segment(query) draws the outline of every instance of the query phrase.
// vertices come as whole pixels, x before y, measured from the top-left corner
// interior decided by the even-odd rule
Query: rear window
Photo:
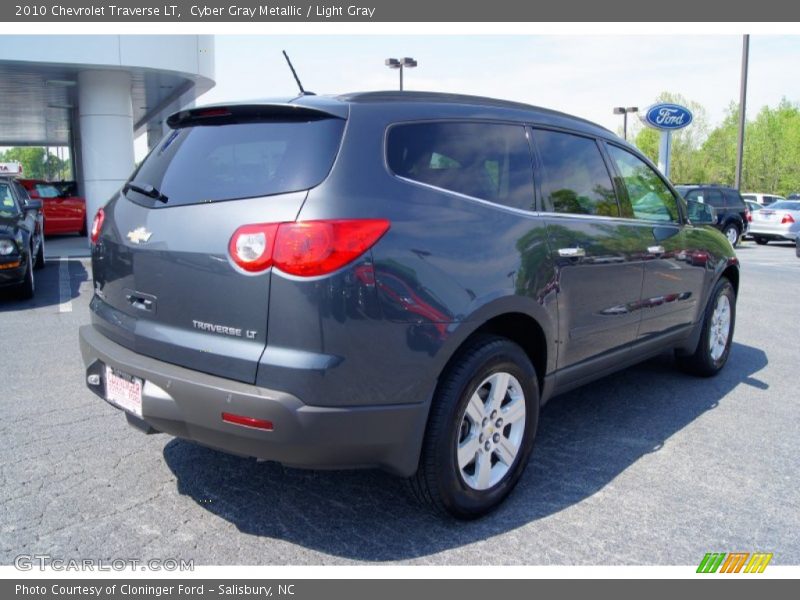
[[[779,210],[800,210],[800,201],[788,201],[784,200],[782,201],[778,201],[770,205],[770,209]]]
[[[266,196],[309,189],[321,183],[330,171],[340,144],[345,121],[334,118],[198,125],[174,130],[157,145],[134,173],[131,181],[141,186],[151,185],[167,197],[169,206]],[[155,200],[130,189],[126,196],[138,202],[153,206]]]
[[[535,210],[534,199],[532,160],[524,126],[486,123],[439,122],[396,125],[390,129],[387,141],[387,164],[396,175],[429,185],[513,208]]]

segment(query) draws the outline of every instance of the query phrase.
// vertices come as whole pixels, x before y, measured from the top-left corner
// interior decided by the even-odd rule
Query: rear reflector
[[[259,429],[270,431],[273,431],[273,424],[271,421],[227,413],[222,413],[222,420],[228,423]]]
[[[242,226],[233,235],[229,243],[229,255],[239,267],[249,272],[261,272],[273,266],[288,274],[307,277],[324,275],[340,269],[360,256],[375,244],[389,230],[390,222],[384,219],[353,219],[349,220],[326,220],[255,224]]]

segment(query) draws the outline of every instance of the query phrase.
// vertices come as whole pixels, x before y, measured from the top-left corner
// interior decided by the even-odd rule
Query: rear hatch
[[[270,271],[257,274],[244,273],[229,257],[228,245],[235,230],[244,224],[295,221],[309,189],[325,180],[337,154],[346,121],[325,111],[291,105],[200,108],[180,113],[168,121],[175,128],[154,148],[121,191],[106,207],[99,240],[92,251],[96,294],[92,302],[95,326],[108,337],[140,354],[196,370],[246,382],[255,382],[258,360],[266,345],[270,283]]]

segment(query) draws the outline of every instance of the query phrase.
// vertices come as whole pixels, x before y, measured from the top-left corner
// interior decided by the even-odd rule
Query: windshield
[[[800,210],[800,201],[787,201],[778,201],[771,204],[769,208],[773,210]]]
[[[309,118],[301,120],[281,120],[186,127],[172,131],[154,148],[130,180],[142,189],[151,186],[166,198],[167,206],[210,202],[272,195],[305,190],[314,187],[324,180],[331,168],[337,153],[345,122],[335,118]],[[149,205],[156,201],[139,191],[129,190],[126,195],[131,199]]]
[[[0,215],[8,217],[11,216],[16,215],[18,212],[17,206],[12,194],[9,183],[0,182]]]

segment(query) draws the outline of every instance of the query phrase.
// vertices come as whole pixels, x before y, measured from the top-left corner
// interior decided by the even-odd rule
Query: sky
[[[405,89],[473,94],[530,103],[583,117],[616,131],[621,127],[622,116],[612,114],[613,106],[648,106],[663,91],[676,92],[706,107],[710,126],[720,123],[728,106],[739,98],[742,40],[740,35],[640,35],[575,36],[551,35],[467,35],[215,36],[216,86],[198,99],[198,104],[292,95],[298,90],[280,51],[287,50],[306,89],[322,94],[398,88],[398,72],[384,66],[384,58],[410,56],[419,62],[418,68],[405,71]],[[784,97],[793,102],[800,102],[800,79],[796,75],[800,57],[800,36],[760,36],[751,36],[747,115],[752,119],[764,105],[774,106]],[[143,135],[137,141],[137,158],[145,152]]]

